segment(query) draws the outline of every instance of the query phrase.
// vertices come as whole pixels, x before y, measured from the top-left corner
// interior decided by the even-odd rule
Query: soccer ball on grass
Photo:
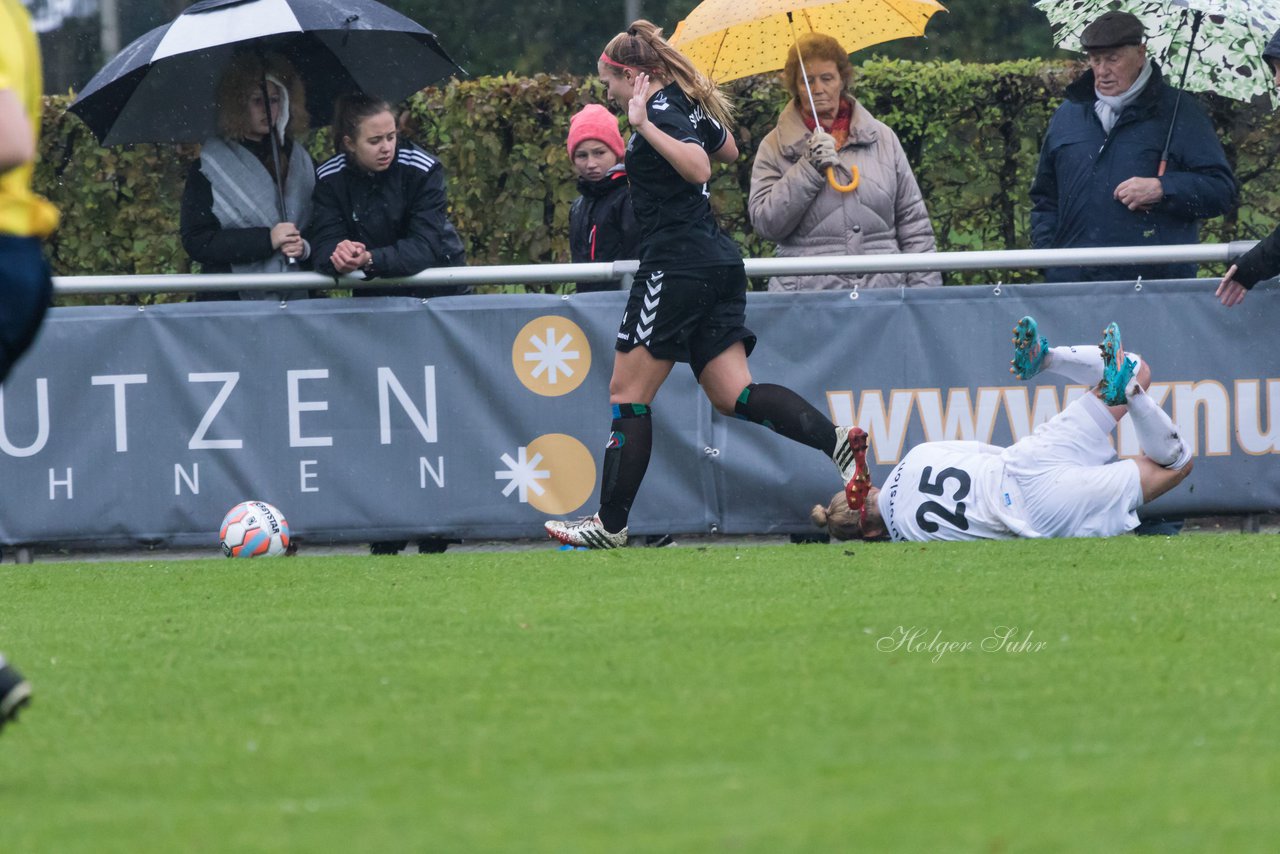
[[[245,501],[234,506],[225,516],[220,527],[221,546],[225,556],[246,558],[262,556],[276,556],[292,554],[290,529],[282,513],[273,505],[260,501]]]

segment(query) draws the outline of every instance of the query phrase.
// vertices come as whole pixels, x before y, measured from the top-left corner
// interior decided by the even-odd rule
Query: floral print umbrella
[[[1037,0],[1035,5],[1049,17],[1058,47],[1080,52],[1080,34],[1087,25],[1107,11],[1124,11],[1135,15],[1145,24],[1149,53],[1161,63],[1169,79],[1181,78],[1184,66],[1187,70],[1178,87],[1200,92],[1213,92],[1226,97],[1246,102],[1265,94],[1275,107],[1280,105],[1273,83],[1274,76],[1261,54],[1269,39],[1280,27],[1280,0]],[[1195,28],[1197,14],[1201,17],[1199,28]]]

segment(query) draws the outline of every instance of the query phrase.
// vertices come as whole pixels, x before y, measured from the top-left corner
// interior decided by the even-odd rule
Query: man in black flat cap
[[[1051,118],[1032,189],[1032,243],[1037,248],[1062,248],[1197,244],[1200,221],[1222,214],[1235,207],[1238,187],[1212,125],[1194,98],[1183,92],[1164,175],[1158,175],[1161,155],[1174,116],[1178,90],[1164,83],[1159,65],[1147,57],[1143,23],[1131,13],[1107,12],[1087,26],[1080,38],[1091,68],[1066,89],[1067,99]],[[1053,268],[1046,271],[1049,282],[1190,278],[1196,276],[1195,264],[1150,264]]]

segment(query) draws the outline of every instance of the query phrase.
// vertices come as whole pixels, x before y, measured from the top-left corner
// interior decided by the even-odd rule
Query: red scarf
[[[825,126],[822,129],[832,135],[835,140],[837,150],[843,146],[849,135],[853,109],[853,101],[842,97],[837,115],[829,127]],[[806,127],[811,131],[815,129],[816,123],[813,117],[802,109],[800,113]]]

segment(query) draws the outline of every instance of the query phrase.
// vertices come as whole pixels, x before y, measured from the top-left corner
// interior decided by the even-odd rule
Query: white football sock
[[[1084,407],[1089,415],[1098,427],[1105,433],[1109,433],[1116,428],[1118,421],[1109,406],[1096,395],[1092,393],[1087,393],[1077,398],[1078,404]]]
[[[1050,371],[1063,376],[1075,383],[1092,387],[1102,380],[1103,372],[1103,364],[1100,348],[1096,345],[1080,345],[1051,347],[1048,351],[1043,368],[1044,371]]]
[[[1164,410],[1146,392],[1138,392],[1129,397],[1128,412],[1133,421],[1142,451],[1148,457],[1160,465],[1175,471],[1184,467],[1191,458],[1192,450],[1179,434],[1176,426]]]
[[[1055,346],[1049,349],[1042,370],[1053,372],[1065,377],[1075,383],[1094,387],[1103,379],[1104,366],[1100,348],[1096,345]],[[1141,357],[1136,353],[1126,353],[1126,356],[1136,361],[1134,377],[1141,366]]]

